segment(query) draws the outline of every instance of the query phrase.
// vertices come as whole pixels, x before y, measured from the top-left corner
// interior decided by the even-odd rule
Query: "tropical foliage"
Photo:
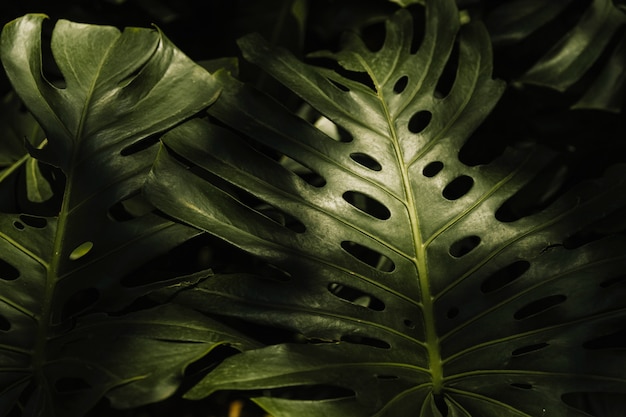
[[[184,42],[175,23],[197,18],[195,3],[110,1],[110,9],[137,6],[159,23],[159,30],[57,20],[49,31],[44,14],[28,13],[5,24],[0,41],[0,54],[10,85],[2,101],[0,151],[0,417],[111,415],[117,409],[140,415],[165,415],[169,407],[151,408],[150,404],[176,404],[178,414],[203,415],[232,398],[248,397],[273,416],[615,416],[621,413],[626,385],[623,336],[626,316],[625,242],[626,170],[623,159],[624,9],[619,1],[423,1],[319,2],[289,1],[241,3],[233,10],[216,1],[213,11],[226,13],[219,29],[238,41],[239,60],[234,46]],[[167,38],[168,28],[181,39],[180,50]]]

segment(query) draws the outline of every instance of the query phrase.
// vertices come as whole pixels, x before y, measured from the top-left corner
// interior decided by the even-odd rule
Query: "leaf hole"
[[[553,163],[545,168],[535,177],[501,205],[496,211],[495,216],[497,220],[507,223],[513,222],[541,211],[547,207],[561,195],[564,190],[564,185],[567,179],[568,171],[567,167],[561,163]]]
[[[440,76],[435,89],[435,96],[439,98],[444,98],[449,95],[456,79],[459,59],[459,42],[456,41],[446,64]]]
[[[304,233],[306,229],[305,225],[293,216],[271,205],[265,203],[255,207],[255,210],[262,214],[273,221],[279,225],[284,227],[296,233]]]
[[[75,293],[66,300],[62,308],[61,319],[66,320],[84,312],[91,307],[98,301],[100,296],[99,291],[95,288],[85,288]]]
[[[626,329],[622,329],[622,330],[606,335],[601,336],[588,341],[583,344],[583,348],[590,350],[617,349],[622,349],[626,348]]]
[[[446,316],[449,319],[453,319],[457,317],[459,315],[460,311],[457,307],[452,307],[447,311]]]
[[[411,54],[415,54],[420,48],[423,42],[425,36],[426,22],[426,9],[423,5],[415,3],[408,7],[408,11],[409,10],[413,18],[413,30],[410,50]]]
[[[47,221],[45,218],[41,217],[26,215],[23,214],[19,216],[19,217],[23,224],[27,225],[34,228],[41,229],[45,228],[47,225]]]
[[[25,225],[22,223],[18,221],[14,221],[13,224],[13,225],[17,230],[21,230],[20,231],[25,229]]]
[[[361,31],[361,37],[364,43],[369,50],[374,53],[380,51],[384,44],[386,36],[386,30],[384,22],[378,22],[365,26]]]
[[[108,214],[111,219],[120,222],[129,221],[143,216],[153,211],[154,207],[149,203],[141,193],[137,193],[126,198],[116,203],[109,208]]]
[[[354,191],[348,191],[343,194],[344,200],[361,211],[371,216],[381,220],[386,220],[390,218],[391,214],[388,208],[377,200],[365,194]]]
[[[376,171],[381,171],[382,167],[380,163],[370,156],[366,154],[362,153],[351,153],[350,156],[354,161],[363,166],[371,170]]]
[[[382,380],[395,380],[399,379],[399,377],[395,375],[385,374],[377,374],[376,377],[377,379]]]
[[[449,183],[444,189],[442,193],[443,197],[449,200],[453,201],[458,199],[466,195],[470,191],[473,186],[474,182],[473,178],[463,175],[456,178]]]
[[[6,261],[0,258],[0,279],[7,281],[11,281],[15,280],[20,277],[20,273],[18,269]]]
[[[524,390],[529,390],[533,388],[533,385],[526,383],[513,383],[509,386],[516,388]]]
[[[74,261],[82,258],[88,254],[92,249],[94,245],[92,241],[86,241],[79,245],[70,253],[69,258],[70,260]]]
[[[348,143],[353,141],[353,136],[346,130],[340,126],[336,124],[326,117],[322,116],[317,119],[313,124],[316,128],[322,132],[330,138],[336,141],[344,143]]]
[[[523,260],[519,260],[497,271],[485,279],[481,285],[481,291],[484,293],[489,293],[500,289],[521,277],[530,267],[530,262]]]
[[[395,269],[395,265],[391,259],[384,255],[374,250],[355,242],[347,241],[341,242],[341,247],[348,253],[360,261],[382,272],[390,272]]]
[[[531,317],[535,316],[548,310],[566,301],[567,297],[559,294],[546,297],[540,299],[532,302],[528,304],[520,309],[513,315],[516,320],[522,320]]]
[[[441,161],[433,161],[426,165],[423,170],[422,173],[424,176],[430,178],[436,176],[443,169],[444,165]]]
[[[9,331],[11,328],[11,324],[8,319],[1,314],[0,315],[0,331],[5,332]]]
[[[343,300],[359,306],[368,308],[375,311],[383,311],[385,308],[385,304],[379,299],[365,292],[355,288],[336,283],[331,283],[328,287],[329,292],[335,296]]]
[[[408,319],[405,319],[403,322],[406,327],[410,329],[414,329],[415,328],[415,324],[412,320]]]
[[[159,142],[160,138],[159,134],[155,134],[144,138],[140,139],[129,145],[123,148],[120,152],[120,156],[129,156],[140,152],[148,149],[152,147]]]
[[[537,343],[539,344],[528,345],[514,350],[511,354],[514,358],[515,357],[523,355],[541,350],[549,346],[549,344],[547,343]]]
[[[363,345],[369,346],[381,349],[390,349],[391,345],[385,341],[375,338],[368,337],[357,335],[346,335],[342,336],[340,340],[347,343]]]
[[[479,236],[471,235],[458,240],[451,245],[449,251],[450,255],[456,258],[462,257],[466,255],[473,250],[480,244],[481,240]]]
[[[408,80],[409,80],[408,76],[405,75],[398,79],[394,85],[393,89],[396,94],[401,94],[406,88],[408,84]]]
[[[449,410],[448,405],[446,401],[445,394],[436,394],[434,395],[433,396],[435,405],[441,414],[442,417],[448,417],[449,413]]]
[[[83,379],[74,377],[64,377],[56,380],[54,385],[57,392],[61,394],[65,394],[78,392],[88,390],[93,387]]]
[[[601,283],[600,282],[600,287],[603,288],[607,288],[625,283],[626,283],[626,275],[622,275],[620,276],[611,278],[606,280]]]
[[[414,114],[409,121],[408,127],[409,131],[415,134],[420,133],[426,129],[430,123],[432,118],[432,113],[429,111],[423,110],[425,111],[420,111]]]
[[[289,170],[309,184],[317,188],[320,188],[326,185],[326,180],[321,175],[310,168],[295,160],[283,154],[280,161],[281,165]]]
[[[339,83],[339,82],[329,78],[327,78],[329,82],[339,90],[343,92],[349,92],[350,90],[348,87],[341,83]]]

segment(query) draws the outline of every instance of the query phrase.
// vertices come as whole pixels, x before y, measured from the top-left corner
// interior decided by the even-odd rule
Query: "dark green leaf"
[[[246,57],[283,83],[323,115],[334,130],[330,136],[284,109],[281,105],[224,74],[218,74],[225,90],[209,111],[219,125],[195,119],[169,132],[145,187],[151,202],[168,214],[231,242],[284,272],[280,279],[247,274],[217,275],[175,295],[178,302],[206,311],[301,334],[305,342],[292,341],[229,357],[186,395],[200,399],[218,390],[249,390],[274,416],[456,416],[473,417],[586,416],[565,403],[563,395],[580,392],[626,392],[623,352],[602,340],[623,329],[625,317],[623,269],[626,263],[624,238],[610,237],[574,247],[565,244],[569,236],[625,206],[626,174],[623,166],[609,170],[602,179],[574,187],[551,204],[516,219],[507,219],[500,210],[549,163],[541,149],[508,150],[490,162],[470,167],[459,161],[459,150],[494,106],[504,86],[491,78],[491,53],[485,30],[473,24],[465,26],[457,37],[458,13],[452,0],[427,2],[425,36],[417,52],[411,52],[413,24],[408,12],[400,11],[387,22],[386,43],[374,53],[353,35],[343,51],[313,55],[336,60],[344,70],[339,72],[306,64],[252,35],[239,42]],[[455,41],[459,42],[458,69],[447,95],[437,88]],[[281,154],[307,169],[288,170],[291,165],[278,163]]]
[[[181,53],[157,30],[129,28],[122,32],[115,28],[59,21],[52,34],[51,49],[64,79],[64,87],[53,86],[41,73],[41,29],[44,15],[27,15],[8,24],[3,30],[0,46],[3,65],[17,93],[47,134],[48,144],[38,148],[31,142],[29,152],[44,162],[61,168],[66,178],[58,217],[0,213],[0,402],[0,416],[23,409],[25,415],[66,416],[81,415],[109,389],[117,388],[111,395],[122,406],[159,400],[172,393],[185,366],[218,343],[219,336],[208,334],[203,340],[185,339],[186,319],[212,326],[190,314],[184,321],[178,312],[164,309],[173,315],[167,327],[160,326],[154,312],[118,316],[96,327],[91,319],[81,319],[74,329],[75,319],[89,312],[112,312],[120,310],[153,289],[187,280],[197,282],[209,273],[205,271],[187,277],[185,271],[149,271],[147,276],[138,276],[140,267],[199,233],[194,229],[168,221],[154,214],[153,208],[139,193],[157,151],[155,135],[201,111],[218,97],[219,89],[212,76]],[[153,376],[160,340],[171,340],[182,336],[181,343],[171,347],[172,359]],[[95,348],[112,353],[96,366],[96,360],[83,357]],[[130,349],[112,334],[113,327],[129,340],[134,332],[139,336]],[[87,321],[94,328],[108,328],[107,333],[84,333]],[[145,336],[140,336],[135,320],[146,318]],[[136,356],[138,347],[154,349],[154,355]]]

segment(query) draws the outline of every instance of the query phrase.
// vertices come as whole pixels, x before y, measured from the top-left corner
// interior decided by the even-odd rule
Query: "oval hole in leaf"
[[[374,250],[357,243],[349,241],[341,241],[341,247],[348,253],[360,261],[383,272],[390,272],[395,269],[395,265],[391,259],[384,255]]]
[[[507,285],[521,277],[530,267],[530,262],[523,260],[519,260],[497,271],[485,279],[481,285],[481,290],[483,293],[487,293],[495,291]]]
[[[425,130],[429,125],[432,118],[432,113],[429,111],[423,110],[425,111],[420,111],[414,114],[409,121],[408,127],[410,132],[417,134]]]
[[[458,240],[451,245],[449,249],[450,255],[456,258],[463,257],[474,249],[480,244],[481,240],[479,236],[471,235]]]
[[[560,295],[553,295],[539,299],[528,304],[520,309],[513,315],[516,320],[522,320],[530,317],[535,316],[548,310],[566,301],[567,297],[564,295],[558,294]]]
[[[0,258],[0,279],[7,281],[11,281],[15,280],[20,277],[20,273],[18,269],[13,266],[6,261]]]
[[[375,376],[377,377],[376,378],[380,380],[395,380],[399,379],[399,377],[395,375],[383,374],[379,374]]]
[[[622,275],[620,276],[611,278],[604,281],[600,284],[601,289],[602,288],[608,288],[617,285],[621,284],[626,283],[626,275]]]
[[[95,288],[85,288],[75,293],[64,302],[61,316],[62,320],[65,320],[75,316],[86,310],[97,302],[99,298],[99,291]]]
[[[447,311],[446,316],[448,319],[452,319],[457,317],[459,315],[460,311],[457,307],[452,307]]]
[[[391,214],[389,210],[386,206],[375,199],[365,194],[355,191],[346,191],[343,195],[344,200],[356,208],[371,216],[381,220],[386,220],[390,218]]]
[[[435,176],[443,169],[444,165],[441,161],[433,161],[424,167],[422,174],[426,177],[433,177]]]
[[[11,326],[11,324],[7,318],[0,314],[0,331],[6,332],[10,330]]]
[[[626,329],[596,338],[593,339],[584,343],[583,346],[586,349],[592,350],[611,349],[622,349],[626,348]]]
[[[449,183],[444,189],[442,193],[443,197],[450,201],[456,200],[464,196],[470,191],[473,186],[474,182],[473,178],[466,175],[463,175],[456,178]]]
[[[529,390],[533,388],[534,387],[530,384],[526,383],[513,383],[509,386],[516,388],[525,390]]]
[[[154,207],[145,199],[141,193],[137,193],[119,201],[109,208],[108,214],[111,219],[119,222],[123,222],[135,219],[143,216],[153,211]]]
[[[396,94],[399,94],[403,92],[406,88],[408,84],[408,76],[404,75],[396,81],[396,82],[393,89]]]
[[[41,229],[45,228],[47,225],[47,221],[45,218],[41,217],[26,215],[25,216],[24,214],[19,216],[20,220],[25,224],[29,226],[34,228]]]
[[[341,341],[353,344],[365,345],[377,348],[383,349],[387,349],[392,348],[390,344],[382,340],[375,338],[368,337],[356,335],[346,335],[341,337]]]
[[[376,171],[381,171],[382,167],[380,163],[370,156],[366,154],[362,153],[351,153],[350,156],[354,161],[363,166],[371,170]]]
[[[89,253],[92,249],[94,245],[92,241],[86,241],[81,244],[74,249],[69,255],[69,259],[73,261],[77,260],[83,257]]]
[[[56,380],[54,386],[57,392],[61,394],[74,393],[80,391],[88,390],[93,387],[83,379],[74,377],[64,377]]]
[[[24,224],[18,221],[15,221],[14,220],[13,225],[17,230],[24,230],[25,228]]]
[[[159,142],[160,136],[157,134],[151,135],[145,138],[140,139],[129,145],[123,148],[120,152],[120,156],[129,156],[138,153],[151,147]]]
[[[537,351],[545,348],[549,346],[549,344],[547,343],[537,343],[539,344],[535,344],[522,347],[514,350],[511,354],[514,357],[519,356]]]
[[[328,287],[329,292],[335,296],[341,299],[362,307],[365,307],[375,311],[383,311],[385,308],[385,304],[379,299],[365,292],[355,288],[336,283],[331,283]]]
[[[313,186],[318,188],[322,187],[326,184],[326,180],[318,173],[308,167],[293,159],[287,156],[283,156],[280,161],[282,166],[286,168],[295,174],[309,184]]]

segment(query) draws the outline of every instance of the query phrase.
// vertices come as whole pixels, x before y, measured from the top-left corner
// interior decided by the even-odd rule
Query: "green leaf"
[[[41,65],[41,29],[44,15],[27,15],[6,25],[0,41],[1,58],[14,89],[48,135],[45,147],[28,146],[31,155],[62,170],[65,178],[61,207],[55,217],[34,216],[29,213],[0,213],[0,417],[22,410],[25,415],[80,416],[110,389],[116,388],[114,396],[120,404],[139,404],[158,400],[171,393],[184,367],[217,343],[215,333],[191,348],[189,338],[171,346],[172,359],[155,374],[156,349],[153,355],[136,356],[138,347],[147,347],[184,335],[189,324],[178,313],[164,320],[174,320],[167,327],[160,327],[155,312],[124,315],[119,311],[152,290],[187,280],[195,283],[209,274],[206,270],[188,276],[186,271],[140,271],[148,262],[170,251],[199,232],[156,215],[139,192],[157,151],[155,135],[194,115],[214,101],[220,90],[213,77],[180,52],[158,30],[130,28],[122,32],[112,27],[79,24],[60,20],[52,32],[51,49],[64,78],[64,87],[57,87],[43,77]],[[84,359],[85,348],[96,349],[96,344],[101,352],[111,352],[111,357]],[[104,318],[81,318],[87,313],[118,312],[108,323]],[[136,330],[138,318],[147,320],[144,337]],[[113,327],[123,334],[130,346],[120,347],[122,340],[114,337]],[[190,311],[188,320],[199,320]]]
[[[425,35],[418,50],[412,53],[413,25],[409,12],[401,10],[387,22],[385,44],[373,53],[354,35],[340,52],[313,55],[336,60],[343,69],[339,72],[307,64],[253,35],[239,41],[245,58],[263,68],[322,114],[336,134],[330,135],[285,110],[283,106],[222,73],[218,76],[225,90],[209,112],[220,124],[195,119],[168,132],[145,188],[151,202],[164,212],[219,237],[259,257],[278,271],[275,277],[239,273],[216,275],[189,289],[170,293],[183,305],[301,334],[304,342],[281,343],[229,357],[186,394],[196,400],[221,390],[249,391],[274,416],[473,416],[478,417],[587,416],[564,401],[566,394],[585,392],[626,392],[623,355],[606,337],[623,330],[625,317],[623,268],[626,262],[624,238],[608,237],[583,245],[566,245],[571,235],[625,206],[626,171],[620,166],[594,182],[577,185],[549,205],[519,218],[509,218],[502,212],[549,162],[549,153],[540,149],[509,149],[490,162],[470,167],[459,160],[459,151],[496,103],[504,86],[491,78],[491,51],[485,29],[471,22],[460,30],[454,0],[427,2]],[[455,81],[447,92],[440,82],[456,41],[460,46]],[[280,164],[276,155],[287,157],[290,164]],[[290,171],[291,160],[304,168]]]
[[[623,104],[623,93],[626,86],[623,75],[625,66],[624,53],[626,38],[620,30],[626,22],[626,14],[616,1],[609,0],[593,0],[573,27],[568,31],[520,78],[521,82],[548,87],[563,92],[582,80],[601,59],[603,54],[609,58],[603,63],[598,73],[591,76],[592,80],[579,100],[573,107],[578,108],[596,109],[619,112]],[[568,7],[575,3],[570,0],[562,0],[551,2],[514,0],[502,4],[488,17],[487,21],[495,43],[515,49],[510,43],[520,41],[547,24],[558,28],[560,24],[560,17]]]

